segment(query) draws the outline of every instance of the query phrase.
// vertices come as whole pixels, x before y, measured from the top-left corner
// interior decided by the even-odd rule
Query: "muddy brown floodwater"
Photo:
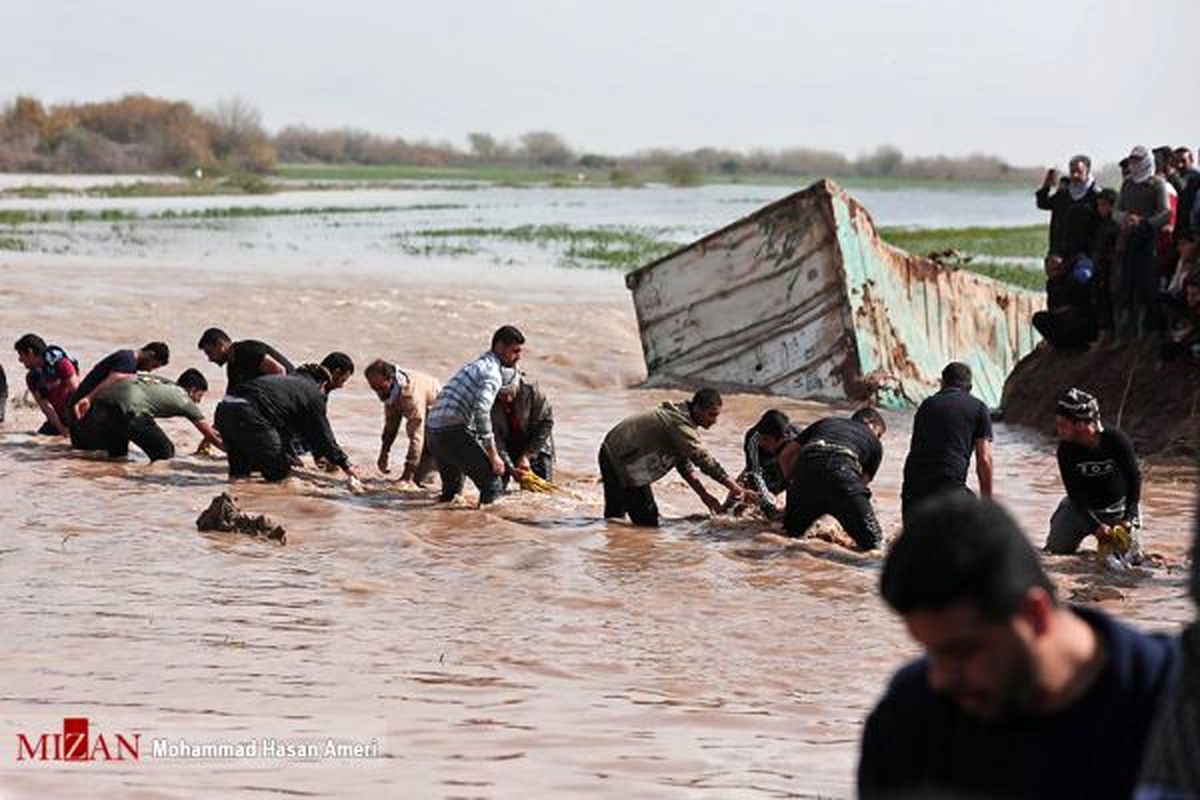
[[[880,557],[858,556],[823,540],[790,544],[751,522],[707,519],[685,485],[673,476],[657,491],[668,523],[653,533],[602,520],[595,454],[605,431],[623,416],[680,394],[633,389],[644,373],[630,301],[618,274],[556,271],[446,279],[408,274],[261,276],[189,270],[19,263],[0,267],[4,366],[20,388],[11,341],[28,329],[67,347],[88,364],[112,349],[162,337],[174,347],[169,376],[198,365],[214,383],[205,410],[223,393],[223,376],[194,346],[207,325],[272,342],[298,362],[343,349],[361,366],[377,355],[444,377],[482,349],[495,326],[514,321],[529,337],[524,367],[545,386],[555,409],[561,495],[508,496],[492,508],[436,507],[427,495],[398,492],[374,468],[382,412],[360,374],[330,399],[330,418],[343,445],[368,478],[369,494],[352,497],[342,483],[311,471],[285,485],[237,484],[239,504],[287,525],[284,548],[233,534],[199,534],[193,520],[226,483],[223,460],[185,455],[168,464],[116,463],[70,455],[62,445],[32,437],[37,409],[15,407],[0,432],[0,619],[4,639],[0,710],[0,797],[384,797],[697,797],[850,796],[861,723],[890,673],[916,651],[876,595]],[[1144,499],[1149,546],[1162,564],[1140,576],[1107,576],[1087,557],[1051,559],[1050,568],[1065,594],[1088,598],[1146,628],[1173,630],[1192,613],[1183,596],[1185,553],[1192,521],[1193,483],[1157,470]],[[997,490],[1039,544],[1060,490],[1050,441],[1001,425],[996,433]],[[63,717],[89,717],[93,734],[140,734],[140,760],[89,764],[17,761],[17,735],[60,732]],[[378,745],[377,758],[192,758],[151,751],[167,742],[323,741],[327,737]],[[832,411],[815,404],[737,395],[705,437],[726,466],[737,467],[742,431],[770,404],[805,422]],[[898,528],[898,486],[912,415],[892,412],[875,498],[886,530]],[[197,437],[188,425],[169,424],[182,453],[191,453]]]

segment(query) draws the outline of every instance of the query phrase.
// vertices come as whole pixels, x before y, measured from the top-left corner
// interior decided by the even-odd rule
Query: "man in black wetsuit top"
[[[871,503],[871,493],[868,485],[878,470],[883,454],[881,439],[887,426],[878,410],[863,407],[849,419],[827,418],[816,421],[785,447],[779,458],[785,472],[790,474],[784,520],[784,531],[791,536],[801,537],[821,515],[832,515],[861,550],[870,550],[882,545],[882,531]]]

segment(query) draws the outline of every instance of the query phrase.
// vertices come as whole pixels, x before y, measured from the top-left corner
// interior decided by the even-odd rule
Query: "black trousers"
[[[973,497],[974,493],[963,484],[947,480],[945,481],[933,481],[922,483],[915,483],[905,480],[901,494],[901,508],[903,524],[907,527],[913,513],[925,501],[934,496],[956,494],[965,494]]]
[[[427,431],[426,442],[437,463],[441,482],[441,501],[447,502],[455,498],[463,490],[464,476],[469,477],[478,489],[481,504],[488,504],[494,501],[502,491],[502,481],[493,471],[490,459],[474,434],[464,426],[455,426],[450,428]]]
[[[622,484],[615,466],[603,446],[599,453],[599,465],[603,484],[605,503],[604,518],[623,518],[627,515],[634,525],[645,527],[659,527],[659,513],[652,490],[649,485],[637,487],[626,487]]]
[[[174,445],[152,417],[143,414],[130,418],[118,407],[99,401],[94,404],[84,419],[76,421],[70,432],[72,448],[87,450],[105,450],[110,457],[119,458],[127,456],[130,443],[136,444],[152,461],[171,459],[175,453]]]
[[[871,503],[871,493],[853,460],[839,454],[815,454],[806,456],[802,455],[787,491],[784,527],[787,535],[802,537],[819,517],[826,514],[833,516],[861,549],[868,550],[878,547],[882,542],[882,531]]]
[[[287,449],[279,431],[264,418],[255,406],[247,402],[232,402],[225,400],[218,404],[214,417],[214,424],[224,440],[231,479],[248,477],[255,471],[261,472],[266,481],[280,481],[286,479],[291,472]]]

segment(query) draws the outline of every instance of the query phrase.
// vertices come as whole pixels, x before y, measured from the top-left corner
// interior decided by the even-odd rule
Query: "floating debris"
[[[224,491],[212,500],[209,506],[196,520],[198,531],[237,532],[268,539],[282,544],[286,544],[286,532],[283,526],[278,524],[268,516],[261,514],[248,514],[239,509],[234,498]]]

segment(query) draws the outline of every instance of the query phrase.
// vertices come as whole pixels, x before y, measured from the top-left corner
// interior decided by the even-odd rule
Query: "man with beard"
[[[460,369],[443,388],[426,420],[428,447],[436,460],[441,480],[441,502],[450,502],[462,491],[465,476],[470,478],[479,491],[480,505],[492,504],[503,490],[501,477],[506,471],[505,463],[498,452],[493,434],[491,416],[493,406],[506,374],[511,375],[522,354],[525,338],[515,326],[505,325],[494,332],[490,349]]]
[[[900,670],[865,723],[857,786],[861,797],[931,797],[1128,798],[1134,789],[1156,704],[1171,675],[1174,653],[1168,637],[1143,635],[1097,610],[1060,604],[1032,546],[1006,511],[989,501],[958,493],[933,499],[918,510],[890,550],[882,571],[881,594],[890,607],[900,614],[911,637],[925,649],[925,656]]]

